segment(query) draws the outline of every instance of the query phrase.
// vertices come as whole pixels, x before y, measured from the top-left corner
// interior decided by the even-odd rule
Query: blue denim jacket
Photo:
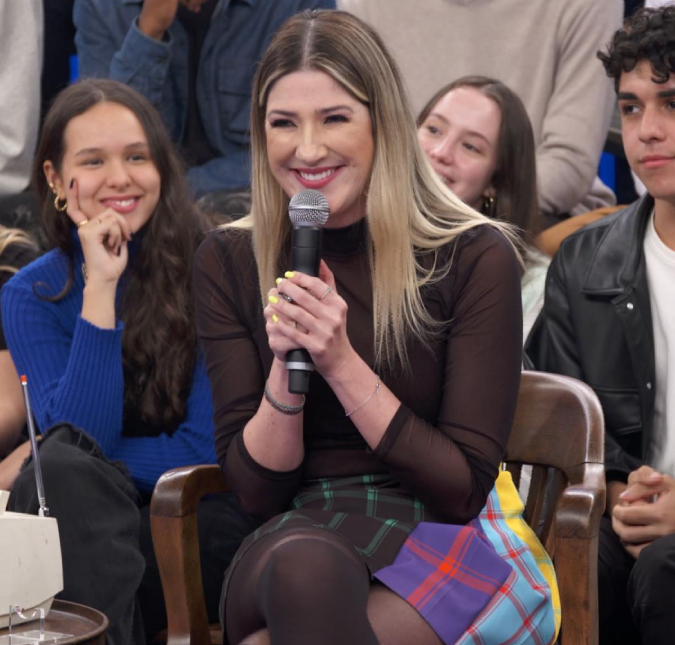
[[[196,96],[205,133],[212,146],[221,156],[189,171],[188,178],[195,197],[220,190],[248,185],[250,177],[249,139],[250,95],[255,69],[275,31],[288,17],[306,8],[335,8],[335,0],[221,0],[216,8],[203,45],[196,83]],[[186,33],[179,21],[175,19],[161,42],[142,34],[136,25],[143,0],[75,0],[73,16],[81,77],[107,77],[121,81],[144,94],[160,112],[174,141],[182,141],[186,122],[188,101],[188,45]]]

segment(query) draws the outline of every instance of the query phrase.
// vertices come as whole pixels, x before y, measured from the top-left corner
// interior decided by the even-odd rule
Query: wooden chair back
[[[604,421],[599,401],[591,389],[578,380],[558,375],[525,371],[522,376],[516,415],[505,458],[506,466],[519,488],[523,466],[531,466],[531,479],[523,516],[536,533],[554,562],[560,591],[562,611],[562,628],[558,644],[563,645],[595,645],[598,641],[597,606],[597,555],[599,526],[605,502],[604,457]]]

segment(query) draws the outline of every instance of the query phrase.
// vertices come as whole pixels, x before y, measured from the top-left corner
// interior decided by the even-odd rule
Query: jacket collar
[[[583,284],[582,291],[588,294],[617,295],[634,285],[639,274],[644,273],[643,241],[647,224],[654,207],[654,200],[649,194],[613,217],[615,219],[606,226],[606,231],[599,243]]]

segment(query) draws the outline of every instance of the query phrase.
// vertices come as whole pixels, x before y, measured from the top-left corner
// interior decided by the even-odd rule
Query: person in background
[[[21,386],[0,325],[0,489],[9,490],[20,465],[27,456],[29,451],[28,444],[21,441],[21,434],[26,422],[26,413]],[[34,260],[38,255],[37,245],[25,232],[0,226],[0,288],[22,267]],[[23,448],[14,450],[20,442]]]
[[[543,310],[525,347],[536,368],[578,378],[591,385],[601,402],[605,421],[605,464],[607,484],[607,508],[601,524],[599,544],[599,600],[600,642],[604,645],[671,645],[675,628],[673,601],[675,590],[675,286],[675,62],[672,55],[675,42],[675,7],[639,10],[613,38],[606,50],[598,53],[608,75],[615,83],[621,117],[623,143],[627,160],[647,189],[645,196],[627,208],[590,225],[565,240],[550,267]]]
[[[40,83],[42,64],[43,13],[42,0],[0,0],[0,89],[0,188],[0,222],[7,223],[5,213],[12,211],[22,204],[29,183],[33,156],[38,136],[40,109]]]
[[[164,604],[149,529],[149,506],[152,489],[162,472],[177,466],[215,462],[210,388],[195,329],[191,273],[193,256],[204,230],[188,198],[182,169],[159,114],[143,96],[119,82],[92,78],[69,87],[58,96],[46,117],[35,161],[33,181],[42,204],[43,228],[52,250],[19,271],[2,289],[2,320],[7,343],[19,373],[27,375],[35,419],[43,437],[39,449],[49,508],[59,524],[64,574],[62,598],[98,608],[111,619],[106,641],[114,645],[140,644],[165,626]],[[200,507],[203,574],[212,617],[216,612],[223,572],[242,536],[256,526],[243,516],[231,495],[211,497]],[[32,463],[20,472],[11,490],[10,508],[22,512],[38,512]]]
[[[509,475],[498,470],[515,413],[522,354],[522,325],[517,237],[508,224],[481,215],[456,198],[425,161],[399,72],[376,32],[355,17],[340,11],[303,12],[284,23],[261,61],[254,81],[252,123],[253,182],[251,214],[210,234],[199,249],[195,265],[197,320],[213,390],[218,461],[245,509],[266,523],[245,540],[227,573],[221,614],[228,643],[420,645],[515,642],[525,627],[531,640],[549,645],[555,640],[558,621],[555,579],[536,566],[537,557],[550,575],[550,563],[540,545],[527,546],[504,521],[501,492],[518,497]],[[308,189],[321,191],[331,212],[323,232],[323,257],[317,278],[291,270],[289,199]],[[306,396],[290,392],[285,354],[298,346],[308,351],[315,366]],[[441,574],[444,558],[454,558],[461,551],[459,570],[469,565],[494,581],[474,595],[464,577]],[[442,579],[431,599],[420,589],[438,573]],[[513,601],[523,612],[513,621]]]
[[[622,0],[570,0],[562,2],[547,0],[425,0],[414,2],[407,0],[339,0],[338,7],[350,11],[376,28],[400,65],[417,113],[428,97],[447,81],[471,74],[478,74],[501,80],[522,99],[531,121],[536,143],[540,229],[552,226],[565,217],[615,203],[613,194],[597,177],[598,165],[610,121],[613,101],[611,84],[590,61],[596,50],[604,44],[621,24],[624,8]]]
[[[52,0],[42,0],[44,15],[44,43],[43,72],[41,80],[41,120],[45,116],[51,103],[57,94],[68,86],[74,71],[71,67],[71,58],[77,54],[74,41],[75,29],[73,22],[73,14],[74,0],[60,0],[56,3]]]
[[[140,92],[158,109],[174,141],[179,143],[189,169],[188,178],[193,194],[197,198],[209,193],[246,187],[250,180],[249,135],[250,89],[256,66],[273,34],[286,18],[305,8],[334,8],[334,0],[143,0],[76,0],[74,7],[75,38],[81,77],[106,77],[126,83]]]
[[[489,217],[498,218],[514,225],[520,230],[525,249],[525,269],[521,279],[523,310],[523,339],[527,336],[543,304],[546,273],[550,260],[534,246],[538,216],[535,145],[531,125],[523,104],[514,92],[497,80],[479,76],[462,77],[438,90],[421,111],[417,120],[419,141],[434,169],[453,192],[471,207]]]

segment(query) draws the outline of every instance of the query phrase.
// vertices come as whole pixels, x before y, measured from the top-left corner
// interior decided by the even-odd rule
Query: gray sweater
[[[40,109],[40,87],[43,46],[43,9],[42,0],[0,0],[0,197],[20,193],[28,186],[38,132]]]
[[[338,0],[339,8],[352,12],[376,28],[395,57],[410,92],[413,108],[417,114],[430,97],[442,86],[466,74],[481,74],[499,79],[519,94],[529,114],[535,135],[541,210],[548,213],[570,213],[582,200],[595,207],[612,198],[598,181],[592,189],[613,106],[613,89],[595,52],[608,42],[621,24],[625,4],[620,0]],[[601,200],[588,199],[592,192]]]

